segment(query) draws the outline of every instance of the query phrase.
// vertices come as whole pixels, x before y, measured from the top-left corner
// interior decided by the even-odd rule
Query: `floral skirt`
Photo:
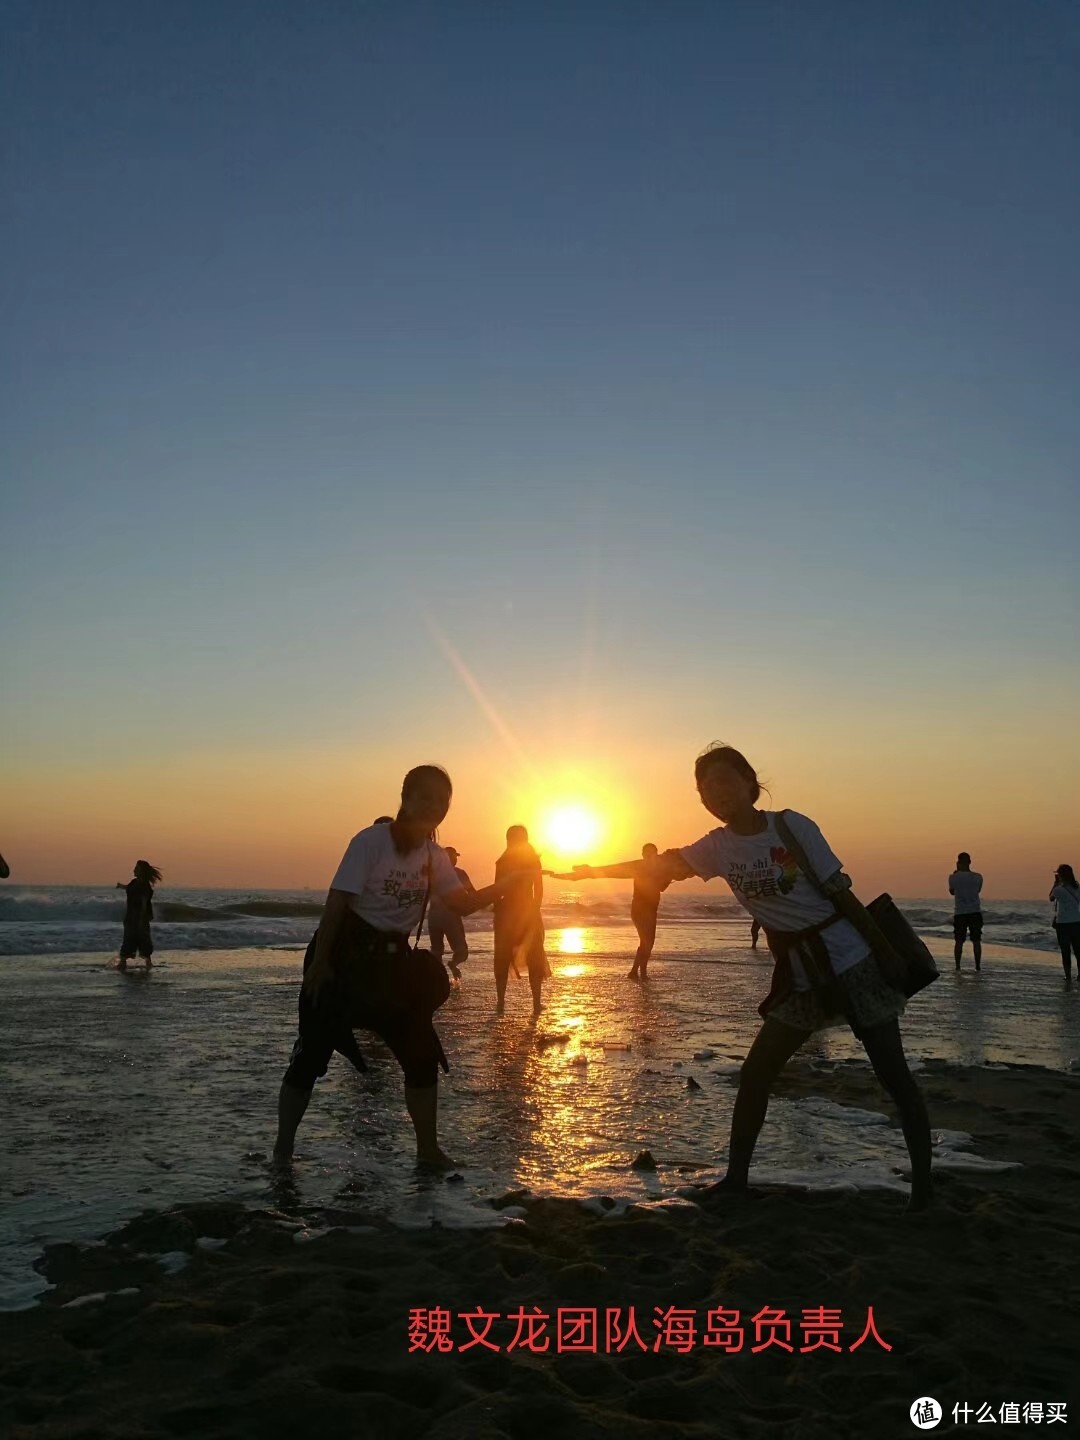
[[[905,996],[886,982],[874,956],[870,954],[835,978],[837,987],[842,989],[853,1020],[861,1031],[899,1018],[905,1010],[906,1002]],[[836,1001],[833,990],[814,989],[792,992],[786,998],[770,1008],[766,1017],[799,1030],[810,1032],[850,1024],[849,1017]]]

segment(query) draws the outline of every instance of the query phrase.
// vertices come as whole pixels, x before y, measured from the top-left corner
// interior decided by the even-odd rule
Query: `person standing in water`
[[[762,922],[755,918],[751,922],[750,943],[752,949],[757,949],[759,936],[762,928]]]
[[[544,930],[541,912],[543,885],[540,858],[529,842],[527,828],[522,825],[513,825],[506,831],[506,848],[495,864],[496,882],[510,874],[516,877],[494,906],[494,967],[498,1015],[504,1013],[506,986],[511,965],[517,973],[517,961],[523,958],[527,964],[535,1017],[540,1014],[542,1007],[542,983],[550,974],[544,948]]]
[[[127,883],[117,882],[116,888],[125,890],[127,897],[118,967],[121,972],[127,972],[127,961],[138,956],[144,959],[148,971],[152,966],[153,944],[150,923],[153,918],[152,901],[154,886],[162,880],[162,872],[145,860],[138,860],[134,866],[133,879]]]
[[[753,1152],[766,1115],[771,1086],[788,1060],[815,1031],[847,1022],[864,1047],[879,1080],[897,1105],[912,1165],[910,1212],[924,1209],[931,1200],[931,1140],[926,1105],[906,1062],[898,1021],[905,1004],[904,996],[887,984],[868,943],[855,924],[862,912],[850,892],[850,881],[815,822],[793,811],[782,812],[794,837],[801,843],[827,894],[823,894],[802,871],[778,831],[775,812],[757,809],[761,789],[755,770],[740,751],[722,744],[703,751],[695,763],[695,778],[702,806],[724,823],[698,840],[653,859],[574,869],[579,878],[626,877],[648,872],[658,881],[723,876],[744,908],[762,923],[776,961],[770,993],[759,1009],[764,1021],[743,1064],[733,1114],[726,1176],[709,1193],[745,1192]]]
[[[647,874],[634,876],[631,906],[631,918],[638,935],[639,943],[628,978],[643,981],[647,978],[647,967],[654,946],[660,896],[671,882],[658,883]],[[642,848],[642,859],[647,860],[655,859],[659,853],[655,844],[647,843]]]
[[[955,970],[960,971],[964,941],[970,933],[976,972],[981,969],[982,948],[981,941],[983,921],[980,897],[983,881],[982,875],[971,870],[971,855],[965,851],[957,855],[957,867],[948,880],[949,893],[954,897],[954,952]]]
[[[437,897],[433,897],[430,908],[428,927],[432,953],[441,963],[443,955],[445,941],[449,941],[451,952],[448,968],[455,979],[460,980],[460,966],[468,960],[469,948],[461,915],[448,907]],[[475,888],[468,874],[456,864],[460,854],[454,847],[446,846],[445,852],[461,886],[467,894],[475,894]]]
[[[1066,983],[1071,985],[1071,971],[1070,950],[1076,959],[1078,980],[1080,980],[1080,888],[1071,865],[1060,864],[1055,872],[1053,886],[1049,896],[1054,905],[1054,917],[1053,924],[1060,948]]]
[[[439,1064],[445,1061],[429,1007],[413,1001],[390,968],[405,966],[411,933],[419,927],[428,895],[438,895],[446,906],[462,916],[491,904],[516,877],[471,894],[464,890],[444,851],[432,841],[433,833],[448,813],[452,792],[450,777],[439,766],[423,765],[409,771],[403,782],[400,809],[392,823],[375,823],[351,839],[330,887],[319,927],[305,957],[305,974],[299,1001],[299,1032],[279,1094],[275,1161],[284,1162],[292,1158],[296,1131],[307,1108],[316,1079],[325,1074],[335,1049],[357,1063],[345,1035],[354,1027],[375,1031],[393,1053],[403,1071],[405,1102],[415,1131],[418,1163],[442,1169],[452,1164],[439,1146],[437,1134],[437,1081]]]

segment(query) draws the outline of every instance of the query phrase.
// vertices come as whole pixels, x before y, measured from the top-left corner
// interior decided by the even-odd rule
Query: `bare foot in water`
[[[702,1194],[702,1198],[709,1199],[722,1199],[726,1197],[746,1197],[749,1193],[749,1187],[747,1181],[737,1181],[725,1176],[719,1181],[705,1188]]]
[[[435,1149],[417,1153],[417,1167],[427,1170],[434,1170],[441,1171],[455,1169],[455,1162],[439,1147],[435,1147]]]

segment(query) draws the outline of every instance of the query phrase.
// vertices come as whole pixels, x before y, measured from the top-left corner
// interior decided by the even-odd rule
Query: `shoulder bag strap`
[[[831,902],[832,898],[826,892],[804,849],[793,833],[786,819],[788,811],[775,812],[774,820],[777,831],[789,852],[793,855],[799,867],[814,887]]]
[[[836,902],[836,898],[828,892],[812,866],[804,849],[794,835],[786,819],[786,810],[775,813],[775,823],[779,835],[807,878],[814,886],[832,905],[837,914],[850,922],[876,953],[890,958],[902,971],[904,967],[903,961],[896,955],[892,945],[871,915],[850,889],[845,891],[850,904],[850,910],[841,908]]]
[[[426,886],[415,943],[409,948],[415,950],[419,948],[422,938],[423,927],[431,891],[431,874],[433,865],[430,840],[426,842],[427,849]]]

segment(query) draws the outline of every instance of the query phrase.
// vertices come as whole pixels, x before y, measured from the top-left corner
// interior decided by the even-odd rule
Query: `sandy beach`
[[[1021,1161],[1011,1169],[937,1172],[937,1204],[925,1216],[904,1218],[898,1194],[764,1190],[743,1200],[639,1207],[605,1218],[602,1205],[508,1195],[491,1207],[508,1223],[488,1230],[401,1230],[361,1212],[298,1213],[288,1204],[255,1213],[232,1204],[191,1206],[135,1219],[97,1246],[54,1245],[40,1263],[55,1286],[37,1309],[0,1316],[0,1424],[12,1437],[345,1435],[381,1437],[500,1437],[557,1431],[564,1436],[821,1436],[914,1433],[908,1407],[921,1395],[937,1398],[950,1431],[953,1405],[992,1409],[995,1423],[1047,1422],[1052,1407],[1076,1401],[1076,1316],[1079,1311],[1080,1078],[1031,1067],[963,1068],[930,1061],[922,1073],[934,1127],[971,1133],[981,1160]],[[880,1092],[865,1065],[805,1061],[790,1067],[776,1094],[812,1094],[848,1106],[882,1109]],[[436,1310],[449,1314],[449,1337],[439,1346]],[[516,1312],[535,1317],[531,1347]],[[410,1351],[410,1311],[423,1315]],[[460,1316],[497,1315],[490,1327]],[[599,1312],[592,1354],[589,1311]],[[639,1334],[626,1338],[631,1307]]]

